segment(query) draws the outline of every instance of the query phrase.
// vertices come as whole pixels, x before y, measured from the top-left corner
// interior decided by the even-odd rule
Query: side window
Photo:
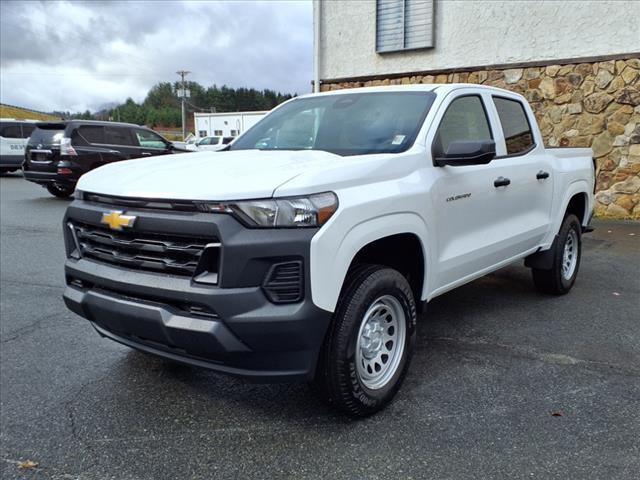
[[[129,129],[121,127],[105,127],[105,143],[111,145],[131,146],[135,145]]]
[[[226,145],[227,144],[228,144],[234,140],[234,137],[224,137],[222,143]]]
[[[140,129],[136,129],[135,132],[140,146],[144,148],[149,148],[166,149],[166,142],[157,134],[149,130]]]
[[[197,144],[200,145],[209,145],[211,142],[211,138],[209,137],[205,137]]]
[[[26,124],[22,124],[22,138],[29,138],[35,128],[35,125]]]
[[[442,119],[434,140],[434,148],[435,152],[441,154],[446,153],[450,143],[459,140],[492,140],[492,135],[484,107],[480,96],[466,96],[455,99],[449,106]]]
[[[17,124],[5,124],[0,130],[0,135],[5,138],[22,138],[21,127]]]
[[[529,150],[534,146],[533,135],[522,103],[518,101],[495,96],[493,99],[502,127],[504,133],[507,153],[509,155],[522,153]]]
[[[83,126],[78,129],[78,133],[87,143],[92,144],[105,144],[105,135],[103,126]]]

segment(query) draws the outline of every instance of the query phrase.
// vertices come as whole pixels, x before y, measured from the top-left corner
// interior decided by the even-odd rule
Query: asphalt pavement
[[[0,475],[4,479],[224,479],[228,478],[463,479],[498,478],[633,479],[640,473],[640,222],[595,222],[596,231],[584,237],[584,252],[577,282],[571,294],[561,297],[544,296],[534,291],[528,269],[516,264],[435,299],[419,321],[417,348],[409,374],[394,403],[373,418],[353,422],[320,402],[306,384],[258,384],[160,360],[99,337],[88,322],[66,310],[61,297],[64,287],[61,219],[68,201],[59,200],[15,174],[0,178]],[[19,468],[26,459],[35,463],[29,469]]]

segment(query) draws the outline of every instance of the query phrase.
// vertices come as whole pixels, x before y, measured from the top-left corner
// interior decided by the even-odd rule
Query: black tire
[[[316,379],[316,385],[320,388],[325,399],[349,415],[356,417],[365,417],[373,414],[385,407],[393,398],[400,387],[409,366],[415,340],[416,308],[412,291],[405,277],[395,270],[381,266],[367,265],[357,267],[348,276],[344,287],[320,357]],[[385,313],[384,306],[380,307],[381,316],[376,317],[385,334],[392,332],[393,327],[387,328],[394,320],[398,326],[396,337],[396,349],[401,345],[403,349],[387,356],[388,365],[382,367],[387,380],[379,386],[370,389],[365,383],[372,380],[361,378],[357,364],[357,358],[364,362],[376,360],[365,360],[362,354],[357,354],[358,339],[366,319],[375,318],[370,314],[366,316],[374,306],[379,306],[381,301],[390,302],[392,311],[403,315],[393,315],[390,310]],[[403,321],[404,335],[400,326]],[[363,362],[361,368],[366,368]]]
[[[532,274],[535,287],[542,293],[557,295],[563,295],[569,292],[574,284],[579,270],[581,255],[581,223],[574,214],[570,214],[565,217],[559,232],[557,239],[552,246],[553,263],[550,269],[540,269],[532,268]],[[566,246],[570,235],[574,244],[575,265],[569,269],[565,267],[563,272],[563,265],[567,260],[564,256]]]
[[[72,186],[65,186],[53,183],[49,183],[51,184],[46,185],[46,190],[53,195],[58,198],[67,198],[71,196],[74,192],[75,188]]]

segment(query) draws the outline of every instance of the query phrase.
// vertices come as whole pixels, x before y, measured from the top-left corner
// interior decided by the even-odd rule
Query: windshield
[[[431,92],[396,92],[385,92],[326,95],[297,99],[289,102],[266,116],[230,146],[230,150],[258,149],[263,150],[321,150],[341,155],[356,155],[376,153],[397,153],[407,150],[413,143],[436,96]]]

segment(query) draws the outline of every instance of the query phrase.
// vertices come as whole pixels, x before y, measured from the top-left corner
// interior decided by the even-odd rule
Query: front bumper
[[[311,300],[308,269],[310,245],[314,230],[282,230],[258,231],[245,228],[228,215],[151,212],[127,210],[128,214],[138,214],[140,225],[161,231],[172,230],[186,232],[196,228],[201,236],[203,228],[211,228],[213,235],[222,242],[219,285],[201,285],[186,277],[129,269],[85,258],[68,258],[65,268],[67,283],[64,300],[69,309],[89,320],[100,334],[129,346],[170,359],[223,372],[265,381],[306,381],[313,378],[319,352],[332,314],[316,307]],[[293,257],[302,259],[304,267],[304,298],[298,303],[278,304],[271,303],[260,286],[272,263]],[[73,244],[66,222],[78,219],[90,222],[104,209],[81,201],[75,201],[69,208],[64,222],[68,253]]]

